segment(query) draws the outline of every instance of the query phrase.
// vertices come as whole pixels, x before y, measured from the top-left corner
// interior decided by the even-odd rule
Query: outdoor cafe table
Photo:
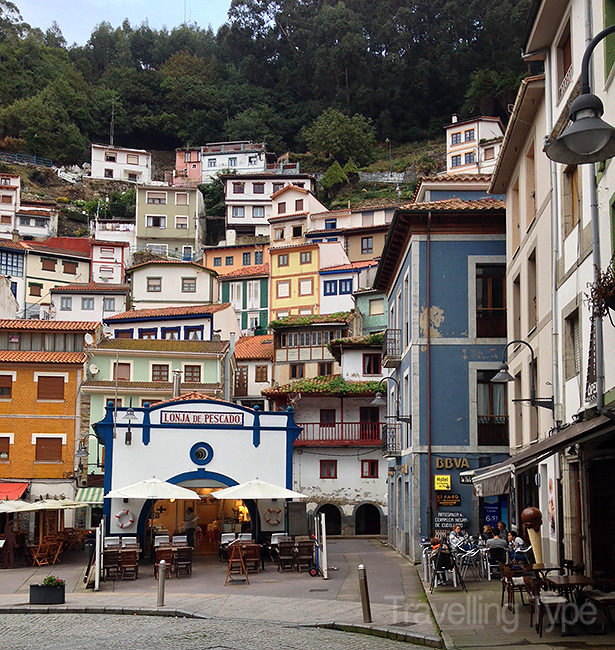
[[[559,591],[563,591],[567,593],[571,593],[573,589],[576,591],[577,596],[584,587],[589,586],[596,586],[597,582],[588,576],[582,575],[555,575],[546,577],[546,582],[550,585],[554,587]]]
[[[531,570],[536,576],[546,580],[550,572],[554,571],[558,571],[562,570],[560,566],[556,565],[546,565],[543,563],[532,563],[534,564],[521,565],[523,569]]]

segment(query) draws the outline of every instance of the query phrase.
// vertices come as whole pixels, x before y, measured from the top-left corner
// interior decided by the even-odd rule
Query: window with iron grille
[[[169,382],[169,366],[166,364],[152,364],[152,381]]]
[[[337,460],[320,460],[320,479],[337,479]]]

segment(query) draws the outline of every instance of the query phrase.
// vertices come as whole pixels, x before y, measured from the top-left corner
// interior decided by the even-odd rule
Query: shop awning
[[[103,497],[104,487],[88,487],[86,488],[80,488],[77,492],[75,499],[77,501],[85,504],[96,505],[103,505]]]
[[[615,430],[615,420],[604,416],[594,418],[570,425],[554,432],[551,436],[538,442],[507,460],[490,466],[474,470],[472,480],[477,496],[490,496],[507,493],[509,489],[511,472],[519,472],[539,463],[553,454],[575,444],[589,441],[593,438]]]
[[[23,494],[29,484],[28,482],[2,482],[0,485],[0,500],[15,500],[20,498]]]

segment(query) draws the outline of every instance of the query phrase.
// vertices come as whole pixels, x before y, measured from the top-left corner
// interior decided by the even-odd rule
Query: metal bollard
[[[165,588],[166,574],[166,560],[161,560],[159,564],[158,577],[158,586],[157,603],[157,607],[163,607],[164,605]]]
[[[358,570],[359,584],[362,608],[363,612],[363,619],[365,623],[371,623],[372,620],[367,580],[366,569],[363,564],[358,564]]]

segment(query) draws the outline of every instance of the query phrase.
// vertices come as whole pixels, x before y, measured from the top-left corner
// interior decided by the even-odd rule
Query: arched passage
[[[319,507],[317,511],[317,516],[324,512],[325,516],[326,534],[328,535],[341,535],[341,514],[339,509],[334,505],[330,504],[326,504]]]
[[[380,511],[374,504],[366,503],[358,507],[355,513],[355,535],[379,535],[381,532]]]

